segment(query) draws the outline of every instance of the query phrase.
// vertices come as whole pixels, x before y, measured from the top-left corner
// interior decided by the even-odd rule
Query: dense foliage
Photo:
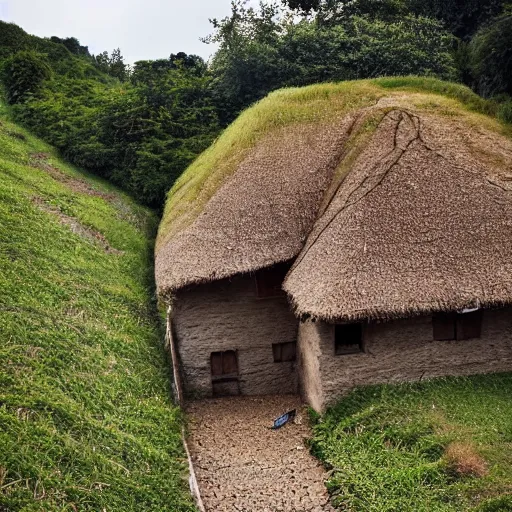
[[[295,24],[286,18],[276,22],[276,10],[268,7],[258,14],[242,5],[235,5],[232,16],[216,23],[216,34],[212,39],[220,43],[220,48],[213,60],[211,70],[213,77],[215,100],[224,121],[229,121],[237,112],[266,95],[269,91],[285,86],[301,86],[320,82],[384,76],[417,74],[435,76],[445,79],[454,79],[456,75],[451,49],[453,44],[451,36],[443,30],[439,22],[427,18],[407,17],[391,22],[363,17],[353,16],[343,23],[330,26],[319,25],[305,20]]]
[[[473,72],[476,87],[479,93],[485,96],[489,96],[502,93],[512,94],[512,13],[500,17],[477,33],[470,46]]]
[[[2,73],[3,82],[5,86],[8,101],[12,104],[16,103],[20,103],[37,94],[42,88],[45,81],[51,77],[51,69],[44,55],[38,54],[32,51],[19,51],[4,62]]]
[[[354,16],[369,16],[373,18],[390,19],[407,15],[423,16],[439,20],[452,34],[465,40],[469,38],[483,25],[493,18],[501,14],[506,4],[505,0],[353,0],[283,0],[291,9],[308,13],[312,10],[318,11],[318,18],[323,23],[334,24]]]
[[[131,71],[125,65],[119,50],[93,57],[76,41],[63,40],[67,44],[29,36],[14,25],[0,23],[7,27],[7,32],[0,31],[4,39],[3,53],[11,55],[4,60],[4,82],[9,102],[14,104],[13,112],[18,120],[59,149],[68,160],[123,187],[141,202],[158,208],[163,203],[166,192],[174,181],[196,156],[210,144],[218,132],[217,114],[212,104],[206,65],[201,58],[180,53],[171,55],[168,59],[138,62]],[[53,72],[42,73],[35,65],[42,65],[49,61]],[[44,52],[36,54],[33,50],[19,50],[31,46]]]

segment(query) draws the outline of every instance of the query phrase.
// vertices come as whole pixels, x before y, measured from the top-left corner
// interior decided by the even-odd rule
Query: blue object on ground
[[[295,418],[296,414],[296,410],[295,409],[293,410],[288,412],[275,419],[273,424],[272,429],[277,429],[279,428],[288,422],[293,420]]]

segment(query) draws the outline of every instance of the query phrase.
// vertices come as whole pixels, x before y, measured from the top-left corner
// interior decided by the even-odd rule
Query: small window
[[[433,330],[433,334],[434,340],[442,341],[455,340],[456,338],[456,313],[438,313],[433,315],[432,320]]]
[[[481,337],[481,329],[483,313],[481,309],[479,310],[457,314],[456,333],[456,340],[463,340]]]
[[[335,355],[343,355],[354,354],[364,352],[363,341],[363,333],[362,324],[358,323],[352,324],[343,324],[335,325]]]
[[[434,340],[444,341],[453,340],[464,340],[481,337],[482,310],[477,310],[464,313],[444,313],[434,314],[432,318],[433,328],[433,334]]]
[[[233,349],[229,351],[219,352],[215,352],[211,353],[211,371],[212,377],[220,377],[234,375],[238,375],[238,369],[236,353]]]
[[[282,289],[282,284],[290,266],[290,265],[286,263],[284,264],[279,264],[258,271],[255,276],[256,282],[257,296],[260,298],[265,298],[285,296],[285,293]]]
[[[290,342],[286,343],[272,344],[274,362],[288,362],[296,360],[296,342]]]

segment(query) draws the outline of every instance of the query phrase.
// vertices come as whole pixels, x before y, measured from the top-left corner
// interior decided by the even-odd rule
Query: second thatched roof
[[[458,310],[469,307],[494,306],[512,302],[512,142],[459,121],[448,121],[432,114],[416,113],[411,109],[398,108],[387,113],[369,142],[334,195],[327,209],[316,223],[303,250],[297,259],[284,285],[298,314],[334,321],[371,318],[386,319],[446,310]]]

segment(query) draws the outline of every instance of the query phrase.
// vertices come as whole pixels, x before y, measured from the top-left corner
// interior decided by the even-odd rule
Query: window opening
[[[363,341],[363,331],[362,324],[358,323],[351,324],[339,324],[335,325],[335,355],[343,355],[354,354],[364,352]]]
[[[236,353],[233,349],[229,351],[219,352],[213,352],[211,355],[211,373],[213,378],[238,377],[238,367]]]
[[[285,296],[285,292],[282,289],[282,284],[287,273],[290,267],[289,263],[281,263],[283,264],[278,264],[271,267],[259,270],[255,275],[257,295],[260,298],[280,297]]]
[[[481,337],[481,328],[483,313],[481,309],[464,312],[436,313],[432,316],[433,330],[433,334],[434,340],[442,341],[457,340],[464,340]]]
[[[272,344],[274,362],[288,362],[296,360],[296,342],[290,342],[286,343]]]

